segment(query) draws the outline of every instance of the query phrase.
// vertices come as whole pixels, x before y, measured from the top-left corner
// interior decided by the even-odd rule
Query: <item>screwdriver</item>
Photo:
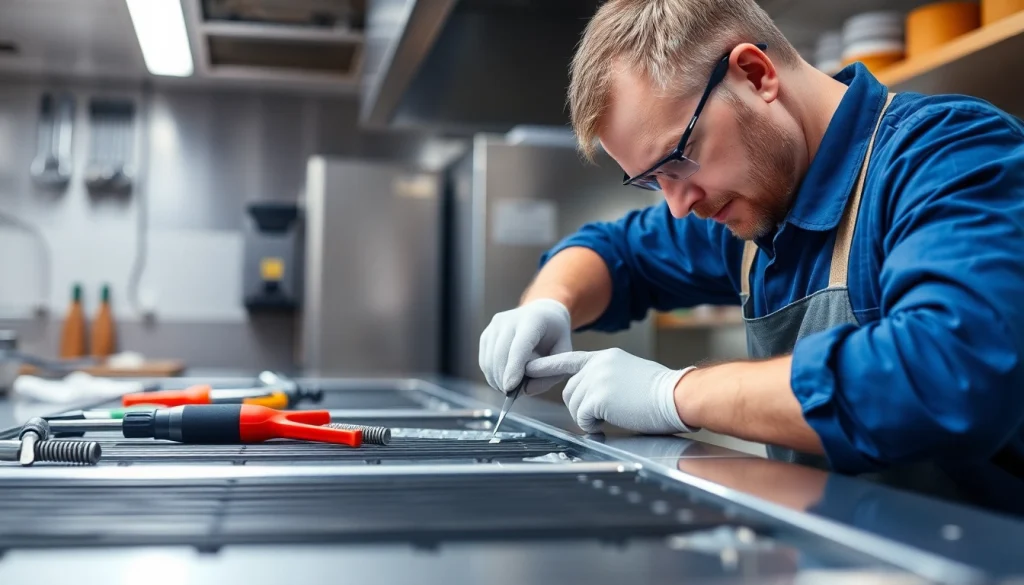
[[[280,438],[348,445],[354,447],[362,446],[362,431],[358,429],[336,429],[323,426],[331,422],[329,410],[301,411],[281,411],[253,404],[212,404],[208,405],[183,405],[170,408],[127,410],[122,419],[86,419],[68,420],[56,419],[48,421],[53,433],[77,433],[101,431],[119,431],[127,438],[153,438],[185,443],[220,444],[255,443]]]
[[[512,405],[516,400],[525,386],[528,380],[524,377],[520,383],[511,393],[506,396],[498,418],[493,430],[491,440],[496,442],[498,434],[498,430],[501,424],[510,410]]]
[[[94,409],[92,410],[76,410],[68,411],[54,415],[48,415],[41,417],[48,422],[56,421],[79,420],[99,420],[122,419],[124,415],[130,409]],[[75,432],[54,432],[53,436],[61,438],[77,436],[79,437],[85,434],[81,431]],[[130,407],[133,409],[138,409],[141,407]]]
[[[292,399],[283,391],[266,388],[236,389],[220,389],[214,390],[210,385],[195,385],[182,390],[170,390],[151,392],[144,392],[127,394],[122,397],[122,405],[126,407],[141,405],[156,405],[170,407],[185,405],[224,404],[253,404],[276,409],[286,408],[292,404]]]

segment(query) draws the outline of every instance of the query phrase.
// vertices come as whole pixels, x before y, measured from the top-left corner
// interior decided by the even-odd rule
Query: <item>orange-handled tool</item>
[[[154,405],[168,407],[187,405],[220,404],[253,404],[278,409],[282,409],[288,407],[290,399],[286,393],[279,390],[266,389],[214,390],[208,385],[197,385],[181,390],[170,390],[127,394],[122,397],[122,403],[124,407],[128,407],[140,405]]]
[[[211,394],[212,388],[208,385],[197,385],[181,390],[172,390],[149,392],[144,392],[127,394],[122,397],[122,406],[129,407],[144,404],[158,405],[168,407],[187,405],[212,404]]]

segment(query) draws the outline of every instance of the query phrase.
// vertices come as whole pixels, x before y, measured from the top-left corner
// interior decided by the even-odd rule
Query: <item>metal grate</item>
[[[100,442],[103,451],[101,463],[178,463],[187,462],[206,463],[291,462],[295,463],[342,464],[395,461],[424,463],[437,461],[460,462],[520,461],[525,458],[542,456],[549,453],[572,453],[570,447],[541,437],[531,437],[503,440],[497,443],[476,440],[395,438],[386,446],[365,444],[359,448],[319,443],[281,441],[244,445],[190,445],[145,439],[103,438],[98,433],[90,439]]]
[[[0,505],[0,548],[74,546],[187,544],[203,548],[238,543],[300,543],[390,541],[433,542],[464,539],[593,538],[623,540],[634,536],[665,535],[738,523],[760,531],[757,524],[697,502],[682,492],[671,491],[630,471],[588,473],[480,473],[425,475],[387,475],[169,480],[140,479],[125,481],[63,479],[58,481],[28,478],[6,483]]]

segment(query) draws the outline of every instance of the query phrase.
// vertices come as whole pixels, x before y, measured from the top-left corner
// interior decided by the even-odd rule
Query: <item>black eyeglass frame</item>
[[[712,72],[708,83],[689,123],[681,137],[675,149],[645,171],[632,177],[624,173],[623,185],[636,187],[647,190],[660,190],[660,186],[655,178],[652,187],[645,183],[636,182],[652,174],[664,165],[673,161],[687,160],[696,165],[699,171],[699,163],[690,159],[683,154],[694,127],[713,89],[724,79],[729,67],[729,59],[732,51],[728,51],[716,65]],[[765,52],[769,46],[765,43],[757,43],[753,45]]]

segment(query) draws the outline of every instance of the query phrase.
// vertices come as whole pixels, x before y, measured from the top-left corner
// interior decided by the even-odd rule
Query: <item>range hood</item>
[[[361,122],[371,126],[423,127],[449,133],[504,132],[517,125],[564,126],[569,119],[565,106],[569,62],[584,28],[602,2],[598,0],[369,0],[367,6],[367,34],[366,59],[369,65],[361,87]],[[852,15],[877,8],[878,0],[845,0],[841,2],[816,2],[800,0],[757,0],[799,51],[809,58],[821,33],[839,28]],[[929,0],[888,0],[887,9],[906,12]]]
[[[570,59],[586,23],[596,10],[599,0],[370,0],[367,6],[365,58],[369,64],[361,92],[361,122],[367,126],[429,129],[455,135],[482,131],[504,132],[517,125],[566,125],[568,121],[565,99]]]

